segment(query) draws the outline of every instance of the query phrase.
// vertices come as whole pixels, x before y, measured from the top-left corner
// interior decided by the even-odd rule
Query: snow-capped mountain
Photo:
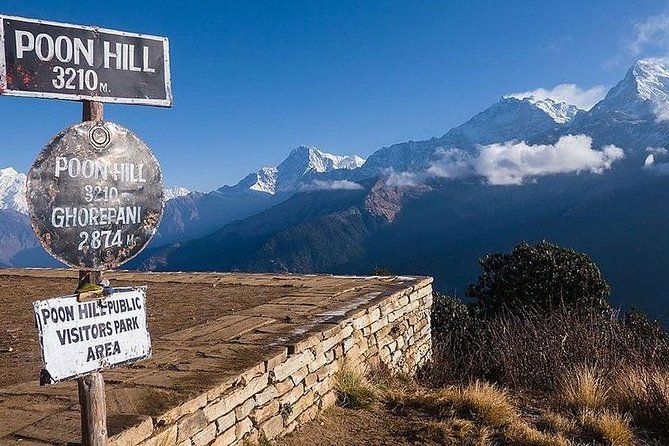
[[[171,188],[165,188],[164,191],[164,201],[168,201],[175,198],[185,196],[192,192],[188,189],[183,187],[173,187]]]
[[[313,147],[301,146],[292,151],[284,161],[276,167],[263,167],[259,171],[249,174],[233,186],[226,185],[214,191],[204,194],[196,192],[170,200],[166,205],[165,214],[154,243],[156,245],[176,242],[207,234],[227,223],[262,211],[288,198],[296,192],[302,190],[299,183],[310,180],[311,176],[342,170],[350,171],[363,165],[365,160],[358,156],[341,156],[328,153]]]
[[[350,170],[359,168],[365,163],[365,159],[356,155],[348,156],[333,155],[314,147],[302,145],[292,151],[284,161],[276,167],[264,167],[257,172],[251,173],[234,186],[225,186],[218,191],[251,191],[269,194],[273,195],[280,192],[293,192],[299,189],[298,185],[301,181],[314,174],[331,172],[337,170]]]
[[[669,119],[669,70],[664,59],[640,59],[628,71],[624,79],[609,91],[605,98],[593,107],[591,114],[595,116],[605,114],[614,119],[622,121],[633,121],[658,119],[665,120]]]
[[[550,99],[536,99],[532,97],[521,99],[510,97],[505,97],[468,121],[448,132],[444,137],[463,136],[473,143],[478,144],[488,144],[513,140],[528,140],[539,134],[552,130],[572,120],[578,111],[576,107],[562,102],[558,103]]]
[[[565,102],[557,102],[549,98],[543,99],[537,99],[533,97],[528,97],[527,99],[537,107],[542,110],[558,124],[564,124],[573,120],[579,110],[576,106],[568,104]]]
[[[441,136],[422,141],[407,141],[377,150],[360,169],[338,169],[318,173],[310,149],[297,149],[280,167],[249,176],[246,190],[281,190],[283,177],[288,185],[315,174],[317,180],[354,180],[360,187],[355,190],[303,192],[281,201],[287,194],[255,193],[252,197],[270,197],[272,206],[214,229],[211,225],[202,237],[155,250],[135,265],[151,269],[180,270],[331,272],[346,274],[368,274],[371,265],[384,265],[394,272],[434,275],[436,289],[457,290],[477,275],[474,260],[489,252],[505,250],[522,240],[549,239],[590,253],[602,267],[618,296],[633,296],[635,303],[664,312],[668,324],[669,316],[662,298],[665,284],[657,280],[669,267],[669,237],[664,230],[669,209],[669,175],[657,168],[669,154],[669,124],[660,112],[669,104],[669,68],[657,60],[640,60],[601,102],[589,111],[551,100],[505,98]],[[570,160],[571,151],[545,149],[567,135],[580,136],[598,152],[609,143],[624,151],[625,157],[605,172],[591,173],[554,169],[554,173],[520,185],[495,185],[465,177],[424,178],[424,185],[392,184],[385,177],[389,169],[418,178],[436,159],[443,160],[443,149],[456,148],[469,156],[486,152],[477,145],[523,140],[528,144],[514,152],[520,158],[533,151],[526,146],[543,145],[535,150],[561,162]],[[514,165],[515,159],[497,157],[491,165],[504,169]],[[579,146],[578,153],[593,154]]]
[[[287,191],[294,190],[300,181],[311,174],[324,173],[342,169],[350,170],[359,168],[365,163],[364,159],[358,156],[339,156],[324,152],[317,148],[302,145],[292,151],[289,155],[277,168],[276,191]]]
[[[409,141],[380,149],[371,155],[361,170],[361,176],[372,176],[391,169],[398,172],[426,169],[435,159],[435,155],[442,149],[456,148],[471,151],[476,150],[476,146],[480,144],[484,145],[512,140],[527,141],[550,132],[555,131],[571,122],[579,112],[578,108],[572,105],[547,99],[504,97],[501,100],[479,113],[463,124],[450,130],[442,137],[421,141]]]
[[[627,164],[640,165],[648,154],[644,151],[649,147],[669,147],[669,66],[664,59],[640,59],[627,72],[624,78],[608,92],[606,96],[588,112],[581,112],[570,122],[562,126],[550,137],[543,136],[533,142],[555,141],[561,136],[569,134],[585,134],[592,138],[596,146],[601,147],[610,144],[625,148]]]
[[[25,193],[26,193],[26,175],[18,172],[12,167],[0,169],[0,209],[9,209],[14,210],[23,214],[27,214],[28,210]]]
[[[276,167],[262,167],[259,171],[249,174],[234,186],[226,186],[218,191],[221,191],[225,189],[244,192],[251,191],[272,194],[276,193],[276,186],[278,174]]]

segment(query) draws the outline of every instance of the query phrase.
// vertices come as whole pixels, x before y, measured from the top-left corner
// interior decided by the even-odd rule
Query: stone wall
[[[391,371],[412,374],[431,357],[430,312],[432,301],[431,279],[423,279],[413,286],[392,294],[373,297],[354,308],[322,313],[319,323],[306,328],[299,342],[291,342],[287,348],[242,373],[234,379],[223,383],[154,419],[150,418],[109,438],[111,445],[163,446],[168,445],[191,446],[211,445],[222,446],[256,442],[262,434],[268,439],[279,437],[292,431],[299,425],[315,418],[318,413],[336,403],[335,375],[345,367],[365,372],[381,365],[387,366]]]

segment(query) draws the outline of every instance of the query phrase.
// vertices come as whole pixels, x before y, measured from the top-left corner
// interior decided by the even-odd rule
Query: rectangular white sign
[[[74,378],[85,374],[119,365],[132,363],[151,356],[151,343],[146,320],[146,287],[117,289],[113,294],[102,299],[79,302],[76,295],[33,302],[45,369],[40,383],[47,384]]]

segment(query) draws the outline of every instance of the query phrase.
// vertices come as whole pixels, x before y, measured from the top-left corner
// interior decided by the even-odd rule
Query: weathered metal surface
[[[162,106],[172,106],[172,99],[169,62],[169,43],[167,38],[104,29],[100,28],[0,15],[0,94],[45,98],[95,101]]]
[[[80,302],[75,295],[33,302],[35,318],[38,329],[43,358],[44,369],[41,381],[46,384],[62,381],[119,365],[132,363],[151,356],[151,343],[146,320],[146,287],[137,287],[116,290],[112,295],[96,301]]]
[[[159,164],[148,147],[132,132],[115,123],[87,121],[70,127],[51,140],[40,154],[28,174],[27,195],[32,225],[44,248],[57,259],[70,266],[84,269],[99,270],[115,269],[135,256],[145,247],[155,233],[162,216],[164,203],[163,181]]]

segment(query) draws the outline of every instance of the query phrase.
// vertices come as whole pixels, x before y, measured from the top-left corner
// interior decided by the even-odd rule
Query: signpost
[[[67,24],[0,15],[0,39],[2,43],[2,51],[0,55],[0,91],[4,94],[18,96],[74,100],[82,100],[162,106],[172,106],[172,98],[169,65],[169,44],[166,38],[116,31],[93,27]]]
[[[86,121],[68,128],[53,139],[39,155],[28,175],[28,202],[33,227],[45,249],[68,266],[97,270],[114,269],[139,253],[155,232],[163,211],[163,182],[158,162],[145,144],[130,131],[110,122]]]
[[[151,356],[151,346],[146,320],[146,287],[115,290],[103,287],[103,270],[114,269],[136,256],[148,243],[155,232],[162,216],[164,201],[162,175],[157,161],[147,146],[129,130],[103,119],[103,102],[171,107],[172,103],[169,62],[169,46],[167,38],[75,25],[0,15],[0,95],[74,100],[83,101],[83,122],[61,132],[41,151],[28,176],[27,193],[32,225],[42,244],[49,253],[70,267],[79,268],[79,294],[35,302],[34,309],[44,361],[41,385],[77,378],[81,410],[82,444],[88,446],[105,446],[107,439],[104,381],[100,371],[113,366],[132,363]]]
[[[44,363],[43,382],[53,383],[78,377],[107,367],[133,363],[149,357],[151,353],[151,344],[146,322],[146,287],[115,290],[108,298],[100,300],[80,301],[75,295],[39,301],[33,303]]]

